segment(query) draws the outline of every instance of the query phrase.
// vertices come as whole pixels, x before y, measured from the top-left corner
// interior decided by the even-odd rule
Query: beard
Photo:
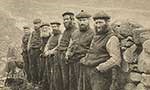
[[[39,31],[39,28],[41,27],[36,26],[34,27],[35,31]]]
[[[104,24],[106,25],[104,25],[100,27],[95,27],[96,33],[99,34],[104,34],[109,31],[107,30],[108,26],[109,25]]]
[[[55,28],[52,33],[55,35],[59,33],[59,30],[55,30]]]
[[[89,29],[89,25],[87,25],[81,24],[83,25],[79,25],[79,30],[82,31],[87,31]]]
[[[73,26],[72,22],[66,22],[68,23],[64,23],[64,27],[67,29],[71,28]]]

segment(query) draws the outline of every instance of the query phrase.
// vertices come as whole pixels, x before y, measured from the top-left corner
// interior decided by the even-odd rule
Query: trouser
[[[128,77],[128,73],[123,71],[121,68],[122,67],[116,66],[112,68],[112,83],[110,89],[111,90],[124,90],[124,88],[126,84],[129,80]]]
[[[40,62],[39,69],[40,67],[39,72],[39,78],[40,82],[41,82],[44,76],[44,74],[46,67],[46,57],[42,57],[40,58]]]
[[[30,52],[30,66],[31,78],[31,82],[35,84],[38,84],[39,80],[39,69],[40,55],[40,50],[38,49],[31,49]]]
[[[78,84],[78,90],[92,90],[90,82],[90,78],[88,74],[87,75],[88,71],[87,73],[87,68],[81,64],[80,67],[80,72]]]
[[[50,56],[49,56],[45,58],[45,67],[43,71],[43,75],[41,85],[42,83],[42,90],[50,90],[51,82],[51,73],[52,65],[54,57]]]
[[[82,90],[109,90],[111,85],[112,79],[112,73],[111,69],[106,71],[107,72],[99,72],[98,69],[97,71],[95,67],[90,67],[82,66],[82,70],[83,72],[82,76],[80,73],[81,76],[79,77],[84,79],[83,80],[84,83],[81,82],[79,86],[83,88]],[[82,89],[78,87],[79,90],[80,90]]]
[[[63,84],[63,80],[61,68],[60,61],[57,56],[54,56],[54,58],[52,62],[51,69],[51,74],[50,79],[51,81],[50,86],[50,90],[64,90],[63,87],[64,89]]]
[[[76,63],[70,63],[69,66],[69,90],[77,90],[79,77],[80,73],[80,66],[79,62],[74,62]]]
[[[26,53],[24,52],[22,56],[23,56],[24,64],[24,70],[25,70],[27,77],[27,79],[30,83],[31,77],[29,67],[29,58],[27,52]]]
[[[61,71],[63,82],[63,86],[64,90],[69,90],[69,66],[70,65],[66,64],[65,55],[65,51],[59,51],[56,53],[56,57],[54,58],[58,58],[56,59],[60,61],[60,65]]]

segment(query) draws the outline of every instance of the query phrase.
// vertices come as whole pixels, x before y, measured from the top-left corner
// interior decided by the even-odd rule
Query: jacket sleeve
[[[98,69],[100,70],[104,70],[104,71],[109,69],[113,67],[113,66],[120,65],[121,60],[120,45],[119,40],[116,36],[112,36],[108,41],[106,45],[106,48],[109,53],[110,57],[110,59],[109,59],[105,62],[98,65]]]

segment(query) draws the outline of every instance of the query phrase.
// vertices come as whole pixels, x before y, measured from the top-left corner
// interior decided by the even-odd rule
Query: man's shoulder
[[[95,34],[94,29],[90,28],[88,31],[88,33]]]
[[[112,35],[109,40],[108,42],[118,42],[119,44],[119,39],[116,35]]]

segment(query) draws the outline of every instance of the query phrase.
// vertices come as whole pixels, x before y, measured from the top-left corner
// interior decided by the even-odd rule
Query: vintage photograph
[[[0,0],[0,71],[0,90],[150,90],[150,0]]]

